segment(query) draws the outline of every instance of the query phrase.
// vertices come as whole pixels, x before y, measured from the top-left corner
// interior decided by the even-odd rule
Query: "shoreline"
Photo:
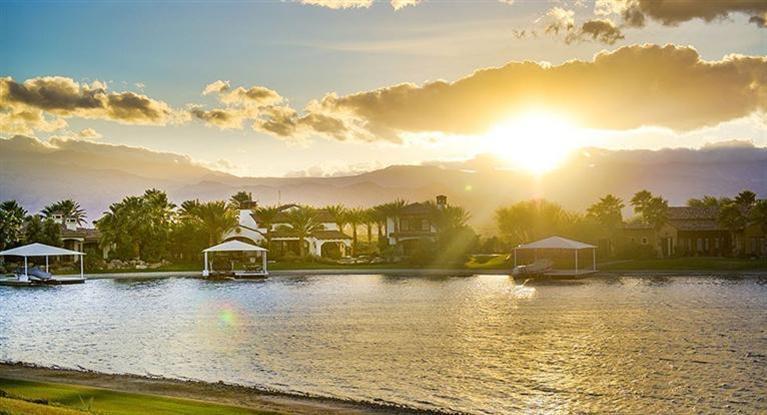
[[[239,407],[253,410],[272,412],[278,414],[317,414],[340,415],[371,414],[448,414],[452,413],[417,409],[385,403],[358,401],[291,393],[227,383],[221,381],[214,383],[201,381],[125,374],[110,374],[83,369],[79,370],[74,369],[42,366],[20,362],[0,362],[0,378],[11,380],[74,385],[142,395],[148,395],[183,399]]]
[[[469,277],[475,275],[510,275],[512,270],[494,269],[422,269],[418,268],[348,269],[338,268],[340,269],[310,269],[278,270],[268,272],[271,277],[319,275],[364,275],[377,274],[389,276],[421,277],[436,276]],[[759,277],[767,276],[767,270],[762,269],[746,270],[723,270],[679,269],[639,269],[635,270],[604,270],[591,274],[580,276],[544,277],[536,279],[559,279],[568,280],[623,276],[640,277],[675,276],[698,277],[730,276]],[[100,279],[148,279],[171,278],[202,278],[201,271],[147,271],[145,272],[85,273],[84,277],[91,280]]]

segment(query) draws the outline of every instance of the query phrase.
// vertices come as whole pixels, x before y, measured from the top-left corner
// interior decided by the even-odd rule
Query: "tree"
[[[138,258],[148,260],[158,260],[168,256],[168,244],[175,214],[174,210],[175,206],[170,202],[164,192],[154,189],[149,189],[141,196],[128,196],[121,201],[110,205],[109,210],[95,223],[101,234],[100,244],[104,247],[114,248],[115,256],[122,258]]]
[[[230,203],[237,209],[251,209],[255,203],[251,192],[239,191],[230,197]]]
[[[737,250],[736,233],[744,228],[747,223],[747,218],[742,207],[738,203],[732,202],[721,207],[719,211],[718,218],[718,223],[730,232],[732,241],[735,245],[735,249]]]
[[[694,198],[688,199],[687,204],[690,208],[691,207],[719,208],[721,206],[731,202],[731,199],[725,197],[719,198],[709,195],[707,195],[700,199]]]
[[[387,218],[391,217],[393,221],[394,233],[398,233],[400,226],[399,218],[404,208],[408,203],[404,200],[400,199],[396,199],[395,201],[380,205],[374,209],[378,210],[379,217],[383,222],[385,228],[387,219]],[[395,236],[395,240],[397,239],[396,234]]]
[[[340,204],[333,205],[327,206],[323,209],[328,212],[334,222],[338,226],[339,231],[343,232],[344,228],[347,223],[347,217],[348,209]]]
[[[81,226],[85,224],[86,212],[82,209],[78,203],[70,199],[66,199],[54,203],[43,208],[42,212],[44,216],[49,218],[57,213],[62,215],[63,223],[66,224],[68,219],[74,219],[78,226]]]
[[[634,213],[641,214],[643,210],[649,203],[649,202],[653,197],[652,193],[647,190],[641,190],[634,195],[630,201],[631,206],[634,208]]]
[[[194,210],[193,214],[200,222],[203,227],[207,232],[209,245],[214,245],[219,242],[223,234],[236,226],[238,222],[238,216],[236,210],[229,206],[223,201],[209,201],[211,202],[200,203]]]
[[[299,240],[299,252],[301,257],[306,257],[305,242],[306,237],[314,232],[322,229],[322,224],[319,222],[317,213],[315,209],[308,206],[300,206],[288,212],[288,221]]]
[[[25,243],[41,243],[53,246],[60,246],[61,226],[53,221],[51,218],[44,218],[39,215],[29,215],[25,220]]]
[[[377,212],[373,208],[369,208],[364,210],[364,222],[366,229],[366,238],[369,245],[372,241],[372,227],[378,223]]]
[[[594,219],[605,229],[611,237],[623,223],[622,210],[625,206],[621,199],[611,194],[608,194],[601,198],[587,209],[587,217]]]
[[[267,241],[267,248],[271,247],[272,228],[275,220],[277,216],[282,210],[279,206],[265,206],[263,207],[257,207],[255,215],[251,214],[253,218],[259,226],[266,228],[266,232],[265,237]]]
[[[748,220],[753,223],[760,225],[763,231],[767,233],[767,200],[756,200],[753,206],[750,210],[748,214]]]
[[[668,202],[664,199],[660,197],[652,197],[643,208],[642,213],[643,219],[648,223],[653,226],[654,229],[659,230],[662,226],[668,222]]]
[[[757,194],[750,190],[743,190],[735,197],[734,202],[740,206],[746,208],[750,208],[756,203],[757,199]]]
[[[439,231],[445,231],[465,227],[471,217],[470,213],[460,206],[446,206],[441,208],[431,202],[428,203],[431,213],[431,220],[436,226]]]
[[[19,243],[23,236],[23,229],[24,219],[27,213],[15,200],[11,200],[0,203],[0,249],[5,249],[13,246]]]
[[[358,227],[365,219],[365,213],[363,209],[357,208],[348,209],[346,213],[346,219],[347,223],[351,226],[352,230],[352,256],[356,253],[358,246]]]
[[[661,197],[655,196],[647,190],[643,190],[636,193],[630,202],[634,209],[635,213],[640,214],[643,221],[648,224],[652,225],[654,229],[659,230],[668,220],[668,202]]]
[[[512,246],[554,235],[569,235],[574,225],[578,220],[577,216],[566,211],[560,205],[544,200],[531,200],[517,203],[513,205],[496,210],[495,219],[500,233],[508,243]]]

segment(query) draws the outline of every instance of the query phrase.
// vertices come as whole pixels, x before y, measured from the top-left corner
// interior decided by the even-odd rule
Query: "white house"
[[[288,253],[299,254],[299,237],[292,231],[292,227],[289,222],[289,212],[299,207],[295,205],[286,205],[282,211],[276,216],[270,230],[259,222],[256,209],[239,209],[239,222],[237,227],[225,234],[223,240],[239,240],[263,246],[267,243],[266,235],[270,231],[272,255],[281,256]],[[306,252],[311,255],[322,257],[341,257],[348,256],[351,251],[352,238],[341,231],[329,213],[324,210],[318,210],[318,219],[322,224],[322,229],[314,232],[305,238]]]

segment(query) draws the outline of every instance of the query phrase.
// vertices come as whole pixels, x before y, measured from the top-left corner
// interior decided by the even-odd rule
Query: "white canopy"
[[[222,243],[208,248],[202,251],[206,253],[209,252],[221,252],[244,251],[255,251],[264,252],[269,250],[261,247],[236,240],[230,240]]]
[[[0,255],[15,256],[27,257],[44,256],[76,255],[85,255],[84,253],[77,251],[70,250],[38,243],[33,243],[31,244],[3,251],[0,251]]]
[[[557,236],[554,236],[526,244],[520,245],[514,249],[571,249],[575,250],[596,248],[596,246],[573,240]]]

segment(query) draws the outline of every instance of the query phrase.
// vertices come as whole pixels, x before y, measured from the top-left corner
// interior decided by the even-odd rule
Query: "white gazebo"
[[[209,267],[209,261],[208,254],[218,252],[259,252],[262,259],[262,263],[261,270],[256,271],[242,270],[236,270],[232,269],[230,272],[236,276],[264,276],[268,274],[267,267],[267,254],[268,250],[264,248],[237,240],[231,240],[208,248],[202,251],[204,255],[204,269],[202,273],[203,277],[208,277],[213,270]]]
[[[554,236],[526,244],[518,245],[514,250],[514,266],[517,267],[517,250],[533,250],[536,258],[539,250],[572,250],[574,253],[574,270],[558,270],[551,272],[551,274],[564,275],[581,275],[596,272],[596,246],[573,240],[557,236]],[[590,269],[585,267],[579,269],[578,255],[581,250],[590,250],[592,251],[592,265]]]
[[[82,257],[86,253],[51,246],[40,243],[34,243],[26,245],[2,251],[0,251],[0,256],[18,256],[24,258],[24,275],[18,275],[18,279],[25,281],[29,280],[28,257],[45,257],[45,271],[49,273],[49,256],[66,256],[70,255]],[[80,278],[83,279],[83,261],[80,257]]]

